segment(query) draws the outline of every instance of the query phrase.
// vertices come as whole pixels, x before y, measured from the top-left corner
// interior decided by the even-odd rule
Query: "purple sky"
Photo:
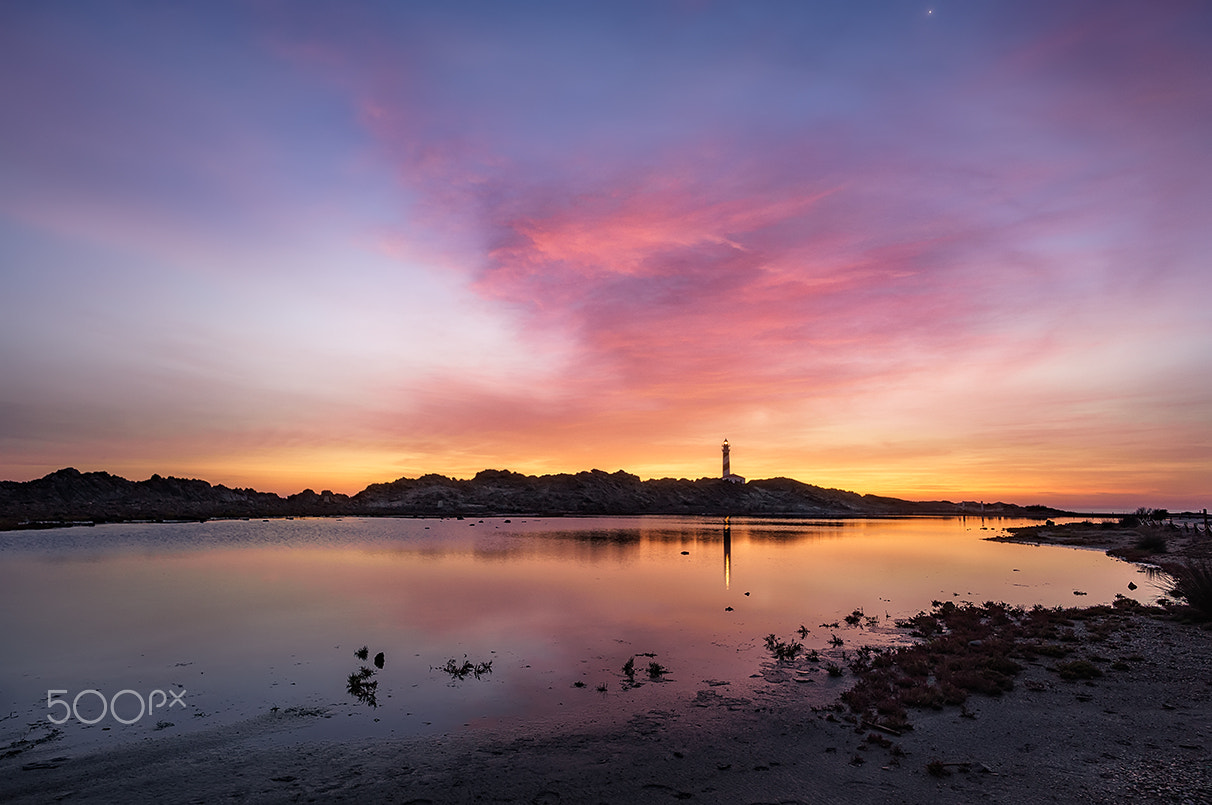
[[[9,3],[0,4],[0,478],[25,481],[66,465],[142,478],[157,472],[290,493],[307,486],[352,492],[371,482],[434,471],[464,477],[489,466],[528,472],[625,469],[645,477],[716,475],[722,438],[731,440],[735,472],[915,498],[981,499],[1105,508],[1209,506],[1212,484],[1212,5],[1203,2],[385,3]]]

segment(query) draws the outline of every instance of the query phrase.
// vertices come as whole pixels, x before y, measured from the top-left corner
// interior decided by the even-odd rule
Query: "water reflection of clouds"
[[[263,543],[131,553],[126,542],[107,553],[103,529],[91,529],[90,563],[59,562],[70,550],[7,558],[0,568],[0,688],[19,683],[31,702],[48,687],[128,687],[131,672],[155,680],[180,661],[194,664],[171,672],[211,711],[209,700],[262,702],[264,696],[339,696],[351,673],[360,674],[349,653],[365,639],[391,659],[389,678],[378,672],[364,681],[379,682],[376,714],[405,732],[404,713],[449,706],[464,722],[475,716],[467,708],[511,708],[549,714],[558,706],[548,686],[587,669],[591,687],[611,677],[635,652],[654,651],[689,684],[704,677],[746,679],[755,669],[754,641],[767,633],[790,634],[798,625],[835,621],[858,607],[878,616],[909,617],[943,596],[1050,606],[1072,603],[1074,588],[1090,593],[1082,602],[1109,601],[1137,575],[1133,568],[1096,553],[984,542],[978,523],[932,520],[818,522],[697,519],[680,532],[672,519],[612,518],[604,524],[589,519],[468,528],[464,523],[398,520],[352,524],[353,532],[292,547]],[[494,660],[492,677],[457,694],[429,688],[432,667],[464,654]],[[277,697],[267,703],[287,706],[309,702]],[[207,524],[191,524],[205,545]],[[340,647],[356,627],[360,643]],[[72,679],[49,678],[72,668]],[[276,524],[244,523],[261,530]]]

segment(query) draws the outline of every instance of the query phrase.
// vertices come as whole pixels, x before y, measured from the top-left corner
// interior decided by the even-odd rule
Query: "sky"
[[[718,476],[722,439],[730,440],[734,473],[923,500],[993,500],[1105,510],[1212,506],[1212,5],[1202,2],[918,0],[763,2],[45,2],[6,0],[0,17],[0,479],[26,481],[67,466],[142,479],[158,473],[289,494],[307,487],[353,493],[368,484],[433,472],[463,478],[490,467],[533,474],[622,469],[645,478]]]

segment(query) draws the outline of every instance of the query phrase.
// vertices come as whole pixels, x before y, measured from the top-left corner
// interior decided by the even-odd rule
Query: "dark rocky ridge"
[[[733,515],[788,515],[834,517],[859,517],[919,514],[972,514],[980,511],[980,503],[916,502],[818,487],[783,477],[735,484],[716,478],[643,480],[629,473],[596,471],[530,477],[506,470],[484,470],[471,479],[455,479],[432,474],[372,485],[353,496],[309,489],[284,498],[276,494],[210,484],[202,480],[155,476],[145,481],[132,481],[104,472],[82,473],[70,467],[29,482],[0,482],[0,528],[34,527],[72,523],[144,520],[341,515],[451,516],[500,514],[563,515],[686,514]],[[1044,507],[996,503],[983,506],[986,515],[1046,517],[1065,513]]]

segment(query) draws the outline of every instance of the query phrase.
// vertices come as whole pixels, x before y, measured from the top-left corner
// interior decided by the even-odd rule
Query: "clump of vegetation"
[[[849,666],[854,674],[861,674],[870,668],[873,658],[883,653],[883,649],[871,646],[861,646],[857,651],[854,659],[849,662]]]
[[[1136,515],[1143,521],[1161,524],[1170,519],[1170,514],[1168,510],[1163,508],[1151,509],[1145,507],[1137,508]]]
[[[1012,610],[1004,604],[988,603],[982,607],[936,602],[933,610],[899,622],[898,626],[911,629],[926,642],[888,652],[861,651],[852,665],[859,680],[852,689],[843,694],[842,700],[866,722],[895,731],[909,728],[907,708],[934,708],[961,705],[972,692],[995,695],[1012,688],[1012,678],[1022,668],[1010,658],[1015,643],[1003,633],[1014,623],[1014,616],[1026,617],[1024,612]]]
[[[378,680],[371,679],[376,673],[371,669],[363,665],[359,670],[349,675],[347,682],[347,692],[363,703],[373,708],[377,708],[377,696]]]
[[[1069,655],[1081,641],[1103,642],[1142,605],[1127,598],[1110,605],[1075,609],[1035,607],[1029,610],[991,602],[981,605],[934,602],[933,609],[896,623],[922,639],[922,643],[882,652],[860,650],[851,665],[858,682],[841,697],[862,724],[888,731],[909,729],[908,709],[962,707],[971,694],[996,696],[1013,688],[1015,677],[1023,669],[1018,661]],[[1091,679],[1103,674],[1094,662],[1111,662],[1110,658],[1094,656],[1059,663],[1052,669],[1066,679]]]
[[[492,661],[473,663],[465,657],[462,663],[452,658],[439,669],[450,675],[452,679],[462,680],[472,675],[478,680],[481,676],[492,673]]]
[[[377,695],[378,681],[373,679],[376,672],[363,664],[356,672],[350,674],[347,681],[347,692],[361,702],[373,708],[377,707]],[[366,661],[369,656],[369,646],[364,646],[353,653],[361,661]],[[381,670],[384,666],[384,655],[381,651],[374,659],[374,665]]]
[[[638,687],[643,684],[636,682],[636,656],[653,658],[657,655],[651,653],[643,653],[630,657],[621,670],[627,679],[623,688]],[[648,663],[646,670],[649,678],[654,681],[659,681],[670,669],[653,659]],[[602,685],[598,690],[604,690],[606,686]]]
[[[1169,571],[1172,581],[1167,591],[1172,597],[1186,601],[1187,605],[1202,619],[1212,619],[1212,563],[1204,562],[1196,562],[1177,566]]]
[[[1167,540],[1163,534],[1154,532],[1143,534],[1135,541],[1135,548],[1140,551],[1147,554],[1167,553]]]
[[[776,661],[793,661],[804,649],[803,644],[797,641],[784,641],[780,640],[772,633],[765,638],[765,644],[767,649],[771,651]]]
[[[858,626],[864,617],[864,611],[860,608],[854,610],[851,614],[847,615],[844,619],[847,624],[851,626]]]
[[[1113,604],[1074,609],[1035,607],[1028,610],[992,602],[977,604],[933,601],[932,610],[895,622],[921,640],[918,644],[887,650],[860,647],[849,664],[857,682],[840,697],[858,725],[897,735],[910,728],[909,709],[963,707],[970,694],[996,696],[1013,689],[1015,678],[1023,669],[1019,661],[1066,657],[1082,644],[1104,643],[1144,608],[1139,602],[1120,596]],[[1066,679],[1091,679],[1103,675],[1096,663],[1109,663],[1114,670],[1128,669],[1127,662],[1141,662],[1144,658],[1134,655],[1117,662],[1106,656],[1091,654],[1086,658],[1057,663],[1052,670]],[[1201,580],[1192,582],[1191,596],[1198,597],[1194,589],[1212,589],[1212,568],[1205,563],[1196,570]],[[830,675],[842,675],[842,667],[830,662]],[[938,764],[940,773],[952,764]]]
[[[843,674],[843,668],[835,663],[831,662],[826,665],[826,671],[830,677],[841,677]]]
[[[1139,610],[1143,608],[1142,604],[1136,600],[1117,593],[1111,605],[1118,610]],[[1129,587],[1136,590],[1136,585],[1130,582]]]

